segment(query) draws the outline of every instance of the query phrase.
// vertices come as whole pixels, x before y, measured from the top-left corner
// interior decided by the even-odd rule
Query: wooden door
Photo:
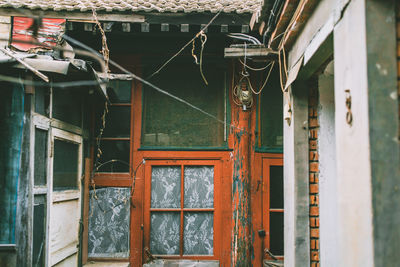
[[[284,237],[283,226],[284,204],[283,171],[283,159],[279,158],[262,158],[263,195],[262,199],[263,227],[265,230],[265,235],[263,247],[264,249],[264,258],[268,260],[283,259]]]
[[[79,223],[81,216],[81,193],[80,180],[82,169],[81,157],[82,153],[82,137],[68,132],[57,129],[52,129],[51,134],[51,140],[50,181],[50,190],[49,194],[50,200],[49,227],[49,266],[77,266],[78,262],[79,228]]]

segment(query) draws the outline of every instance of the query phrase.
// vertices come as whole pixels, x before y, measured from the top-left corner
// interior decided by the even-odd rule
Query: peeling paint
[[[233,253],[232,266],[250,266],[251,259],[250,254],[251,237],[250,232],[251,219],[250,212],[250,193],[249,160],[249,143],[250,135],[248,130],[249,128],[249,122],[250,112],[245,112],[238,109],[236,114],[237,126],[234,131],[234,143],[232,188],[233,226],[233,234],[232,243]]]

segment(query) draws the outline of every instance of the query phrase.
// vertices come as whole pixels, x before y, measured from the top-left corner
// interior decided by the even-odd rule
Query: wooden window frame
[[[156,255],[157,257],[167,259],[180,259],[203,260],[219,260],[221,242],[220,238],[221,234],[220,226],[221,228],[220,201],[220,183],[222,178],[221,175],[221,163],[219,160],[185,159],[173,160],[147,160],[145,168],[145,184],[144,207],[144,248],[150,248],[150,217],[151,211],[173,211],[180,212],[180,255]],[[191,212],[189,211],[198,212],[208,212],[213,211],[213,255],[183,255],[183,232],[184,220],[183,216],[184,212]],[[181,170],[181,208],[173,209],[165,209],[151,208],[151,181],[152,167],[155,166],[180,166]],[[183,208],[184,196],[184,166],[214,166],[214,208]]]
[[[113,80],[126,81],[131,82],[131,99],[129,103],[110,103],[109,106],[112,107],[130,107],[130,117],[129,122],[130,126],[129,137],[101,137],[100,140],[103,141],[129,141],[129,149],[130,147],[129,155],[129,159],[128,163],[132,166],[133,137],[134,131],[133,129],[134,125],[134,84],[133,80],[129,80],[119,79],[117,78]],[[131,179],[132,171],[132,167],[126,172],[114,172],[116,173],[98,171],[100,172],[94,172],[94,177],[104,186],[127,186],[127,184]],[[95,159],[97,146],[95,144],[92,158]],[[94,130],[94,109],[93,112],[93,118],[92,127]],[[97,141],[98,137],[93,136]],[[106,182],[106,185],[102,184]]]
[[[264,248],[270,249],[270,213],[273,212],[280,213],[284,213],[284,209],[280,209],[270,208],[270,170],[269,172],[271,166],[283,166],[283,158],[278,158],[262,157],[262,174],[264,182],[263,183],[262,209],[262,217],[264,229],[266,229],[266,235],[264,239]],[[275,257],[280,260],[284,260],[284,255],[276,255]],[[264,254],[264,259],[272,260],[272,258],[268,254]]]

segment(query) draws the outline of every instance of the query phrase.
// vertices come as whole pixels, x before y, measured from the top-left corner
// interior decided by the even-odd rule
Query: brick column
[[[319,248],[319,189],[318,185],[319,177],[319,166],[318,143],[318,132],[319,128],[318,115],[318,86],[317,79],[314,79],[310,85],[309,90],[309,97],[308,101],[309,105],[308,119],[309,129],[309,184],[310,210],[309,214],[310,226],[310,267],[319,267],[319,261],[320,257]]]

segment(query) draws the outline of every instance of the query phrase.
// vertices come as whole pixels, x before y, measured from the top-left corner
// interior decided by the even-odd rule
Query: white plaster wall
[[[284,263],[285,267],[292,267],[297,266],[301,267],[309,265],[310,261],[309,228],[309,186],[308,182],[309,178],[308,171],[308,129],[307,125],[308,117],[308,107],[307,94],[299,90],[299,94],[292,98],[292,110],[293,114],[290,126],[284,121],[284,133],[285,135],[284,146],[284,206],[285,210],[284,215],[284,253],[285,259]]]
[[[314,38],[318,35],[318,33],[321,29],[329,20],[332,15],[333,17],[335,7],[337,3],[337,0],[321,0],[308,20],[301,33],[297,38],[289,54],[288,65],[290,69],[303,55],[305,51]]]
[[[338,199],[337,192],[336,157],[335,115],[334,86],[334,64],[332,60],[326,68],[323,74],[319,76],[319,111],[318,109],[320,129],[319,130],[318,148],[319,156],[319,167],[320,171],[319,178],[320,236],[320,264],[324,267],[333,267],[340,266],[338,261],[339,249],[337,245],[338,221],[337,200]]]
[[[295,204],[294,181],[294,128],[289,126],[285,120],[283,124],[284,126],[284,255],[285,259],[284,263],[285,267],[294,266],[295,256],[295,243],[294,239],[295,223],[295,213],[294,208]],[[284,103],[287,98],[284,97]]]
[[[336,25],[334,29],[335,81],[335,122],[338,188],[338,230],[337,234],[339,251],[338,258],[339,262],[338,266],[360,266],[364,267],[373,266],[373,238],[372,215],[371,180],[369,137],[367,75],[366,44],[365,0],[352,0],[346,10],[343,17]],[[353,125],[349,126],[346,122],[345,89],[350,89],[352,100]]]

